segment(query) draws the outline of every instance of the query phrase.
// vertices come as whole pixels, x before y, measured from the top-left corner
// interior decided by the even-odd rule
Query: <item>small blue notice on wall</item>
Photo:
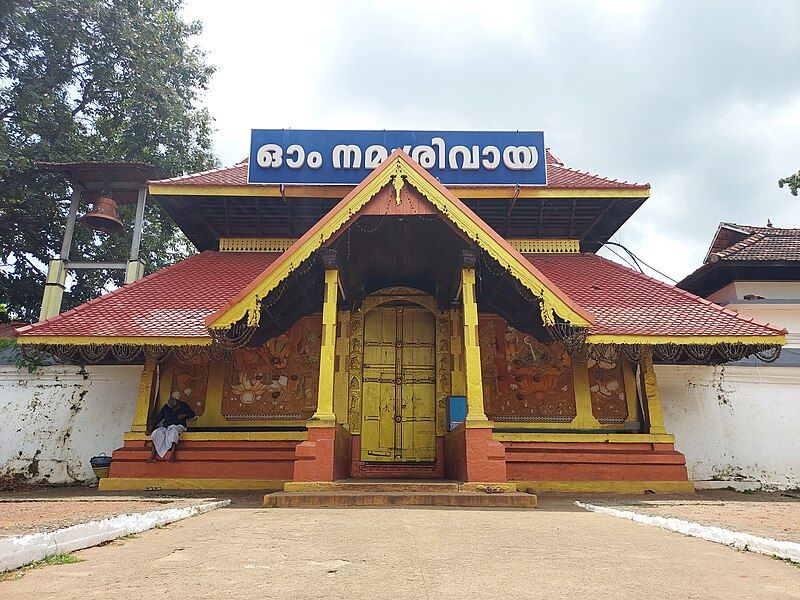
[[[422,131],[253,129],[251,135],[248,176],[249,183],[280,184],[358,184],[397,148],[401,149],[445,185],[546,185],[544,133],[540,131],[521,132],[517,131]]]

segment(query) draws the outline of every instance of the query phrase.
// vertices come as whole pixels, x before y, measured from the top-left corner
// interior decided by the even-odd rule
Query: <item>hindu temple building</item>
[[[568,167],[544,147],[543,138],[500,132],[456,133],[394,132],[254,131],[250,158],[233,166],[171,179],[140,178],[138,202],[157,201],[200,252],[143,278],[138,263],[128,267],[129,284],[59,315],[61,279],[52,276],[42,321],[19,331],[18,344],[74,361],[142,364],[133,420],[101,489],[190,488],[310,489],[346,479],[450,479],[474,488],[491,483],[518,490],[659,492],[692,491],[683,455],[675,449],[675,437],[665,429],[654,364],[717,364],[750,356],[773,361],[786,341],[784,329],[768,325],[598,256],[597,252],[650,196],[650,186],[605,178]],[[198,416],[181,437],[177,460],[149,462],[151,417],[172,396],[189,403]],[[70,269],[68,257],[61,256],[58,272]]]

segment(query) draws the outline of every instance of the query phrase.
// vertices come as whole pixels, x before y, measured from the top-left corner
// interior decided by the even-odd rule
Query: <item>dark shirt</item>
[[[187,426],[187,419],[195,418],[195,414],[191,407],[185,402],[178,400],[174,408],[169,406],[169,404],[164,405],[154,417],[155,427],[167,427],[171,425],[178,425]]]

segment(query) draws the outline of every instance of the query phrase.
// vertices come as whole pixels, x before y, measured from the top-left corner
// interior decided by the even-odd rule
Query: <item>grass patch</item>
[[[79,558],[73,554],[69,553],[57,553],[44,558],[42,560],[27,564],[17,569],[10,571],[0,573],[0,582],[7,581],[12,581],[20,579],[26,573],[32,570],[41,568],[50,565],[59,565],[83,562],[83,559]]]
[[[800,563],[795,562],[788,558],[778,556],[773,554],[771,558],[778,561],[784,562],[793,566],[797,568],[800,568]]]
[[[123,541],[135,539],[139,538],[139,535],[135,533],[130,533],[116,538],[117,541]]]

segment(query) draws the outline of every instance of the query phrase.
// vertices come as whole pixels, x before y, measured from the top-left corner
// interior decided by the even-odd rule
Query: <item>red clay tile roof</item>
[[[21,336],[207,337],[204,318],[224,306],[278,257],[279,253],[223,253],[206,251],[46,321],[19,330]],[[765,325],[674,287],[592,254],[529,254],[524,257],[584,309],[594,314],[596,325],[589,330],[593,335],[686,336],[780,336],[784,330]]]
[[[648,277],[628,268],[593,254],[531,254],[525,255],[538,269],[579,304],[594,314],[596,323],[590,330],[590,335],[675,336],[747,336],[782,335],[786,330],[769,326],[738,314],[678,288]]]
[[[20,329],[20,336],[198,337],[209,338],[208,332],[204,324],[204,318],[216,310],[234,296],[278,257],[281,253],[224,253],[205,251],[45,321]]]
[[[726,223],[721,223],[705,262],[730,261],[800,261],[800,229],[768,227],[759,227]],[[731,230],[735,232],[742,232],[735,237],[722,235]],[[733,243],[726,245],[720,244],[721,238]]]
[[[650,189],[650,184],[630,183],[626,181],[619,181],[567,167],[548,150],[546,151],[547,183],[544,187],[556,189]],[[235,165],[178,177],[150,182],[159,184],[213,186],[232,186],[247,185],[248,161],[245,159]]]

